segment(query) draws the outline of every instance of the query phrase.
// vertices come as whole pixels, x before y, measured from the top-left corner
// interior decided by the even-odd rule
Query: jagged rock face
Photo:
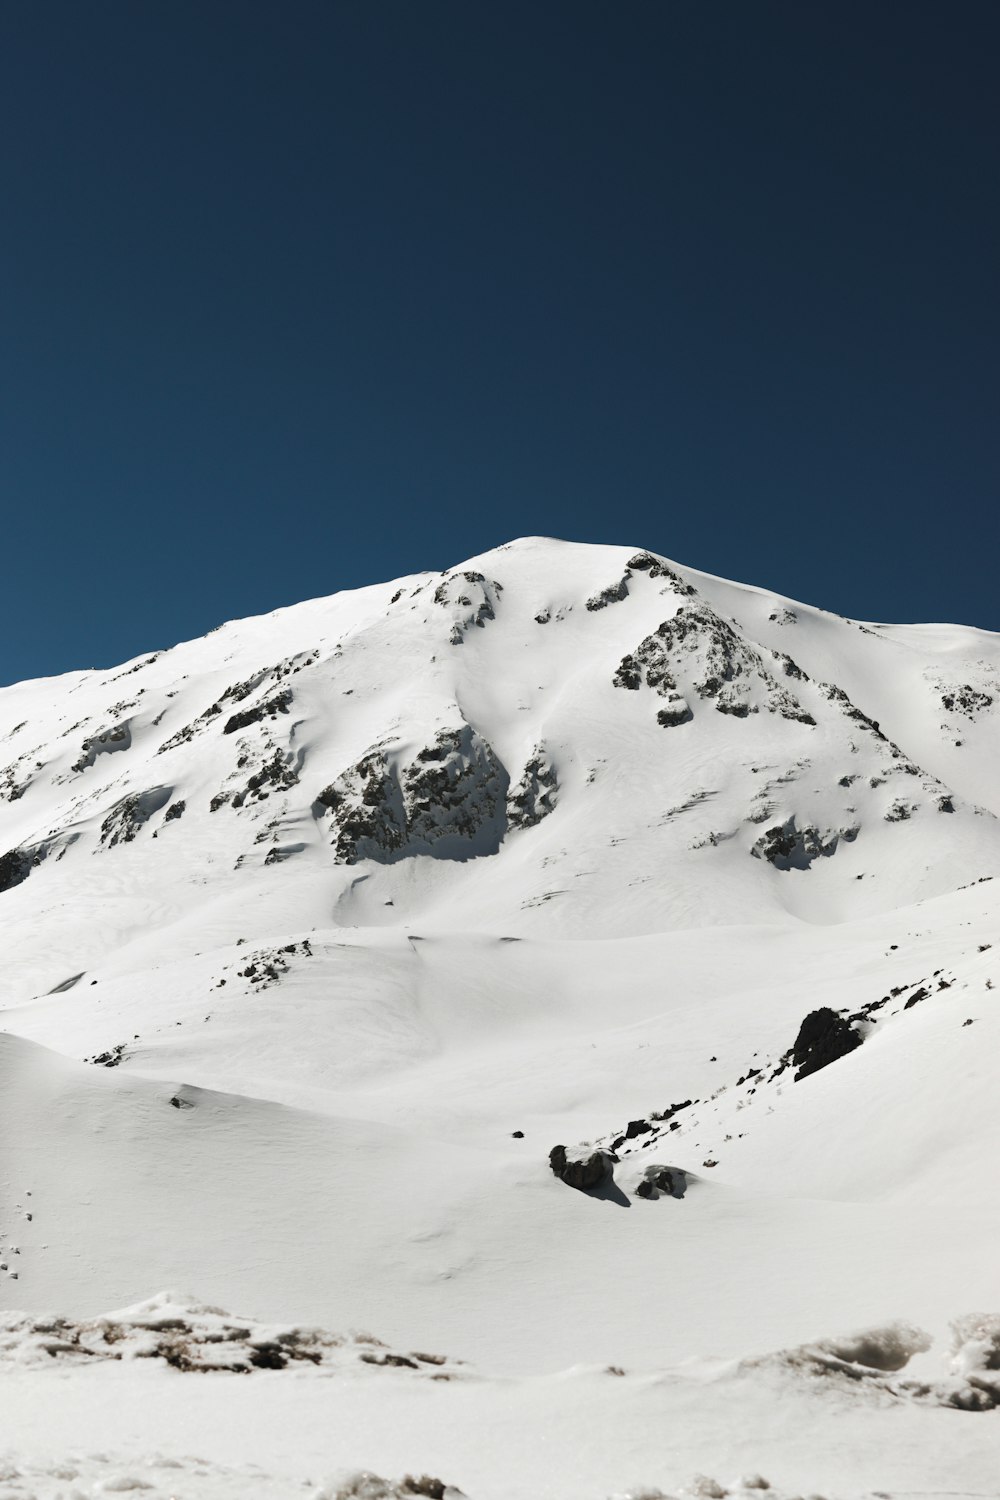
[[[840,841],[853,842],[858,830],[854,827],[823,832],[808,824],[799,828],[793,815],[780,824],[766,830],[754,843],[751,851],[755,857],[765,859],[779,870],[806,869],[816,859],[834,854]]]
[[[507,798],[507,818],[511,828],[527,828],[537,824],[554,810],[558,795],[558,784],[556,772],[543,746],[537,746],[516,785],[511,785]]]
[[[318,803],[333,812],[335,850],[338,861],[351,864],[368,857],[382,862],[404,854],[426,853],[461,858],[497,852],[506,827],[507,773],[488,744],[466,723],[455,729],[444,729],[407,764],[401,767],[382,747],[373,751],[319,794]]]
[[[690,717],[687,701],[678,690],[680,678],[701,699],[711,700],[717,712],[743,717],[763,707],[769,712],[810,725],[816,721],[787,689],[779,685],[759,654],[705,602],[682,603],[675,615],[664,621],[634,651],[623,658],[613,678],[615,686],[637,691],[643,683],[665,698],[670,706],[663,723],[681,723]],[[786,673],[803,676],[788,658],[783,658]]]

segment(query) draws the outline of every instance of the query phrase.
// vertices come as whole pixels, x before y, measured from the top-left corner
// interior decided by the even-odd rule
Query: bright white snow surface
[[[1000,637],[962,627],[862,624],[628,550],[528,538],[448,570],[298,605],[122,666],[0,689],[0,1306],[0,1456],[0,1496],[86,1495],[148,1486],[152,1495],[407,1495],[425,1473],[477,1500],[711,1493],[763,1473],[775,1495],[1000,1494],[1000,1410],[975,1410],[947,1364],[955,1319],[1000,1309],[1000,1111],[997,1107]],[[165,1286],[188,1287],[245,1329],[323,1327],[322,1354],[261,1368],[246,1352],[220,1371],[165,1360],[131,1333],[90,1354],[43,1346]],[[933,1339],[898,1378],[845,1372],[776,1352],[903,1319]],[[798,1082],[788,1056],[807,1013],[836,1011],[862,1044]],[[582,1141],[615,1151],[614,1177],[588,1194],[552,1175],[549,1148]],[[437,1350],[447,1364],[369,1364],[349,1335],[360,1328],[400,1355]],[[681,1187],[640,1198],[635,1190],[665,1166]]]

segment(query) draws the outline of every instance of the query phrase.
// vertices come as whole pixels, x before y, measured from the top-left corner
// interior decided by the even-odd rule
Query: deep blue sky
[[[287,0],[35,0],[0,7],[0,541],[4,555],[0,680],[116,661],[239,615],[462,558],[525,532],[638,545],[860,617],[957,619],[998,629],[1000,261],[1000,7],[995,0],[788,0]]]

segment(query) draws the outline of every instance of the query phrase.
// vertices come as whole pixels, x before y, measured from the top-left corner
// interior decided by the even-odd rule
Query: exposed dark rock
[[[549,1161],[553,1173],[569,1186],[584,1191],[599,1187],[611,1173],[617,1158],[612,1152],[585,1144],[574,1148],[557,1145],[549,1152]]]
[[[616,583],[608,586],[595,595],[586,600],[586,610],[593,612],[601,610],[613,603],[624,601],[628,594],[628,574]]]
[[[631,690],[638,690],[642,684],[642,669],[634,656],[627,653],[623,658],[612,679],[615,686]]]
[[[634,690],[644,683],[663,697],[676,699],[679,679],[683,677],[696,695],[712,701],[717,711],[741,717],[758,710],[754,689],[762,707],[783,717],[811,725],[816,722],[789,691],[776,681],[758,652],[703,601],[685,603],[623,659],[613,677],[614,685]]]
[[[376,748],[318,795],[316,806],[333,812],[336,859],[349,865],[367,857],[384,862],[395,857],[424,853],[456,859],[497,852],[506,828],[507,773],[488,744],[467,723],[453,729],[445,729],[408,764],[401,767],[383,748]]]
[[[556,773],[542,745],[538,745],[527,763],[519,781],[509,788],[506,802],[508,825],[513,828],[527,828],[537,824],[554,809],[557,799],[558,783]]]
[[[971,719],[978,713],[987,709],[993,704],[993,698],[990,694],[974,689],[970,684],[962,684],[942,694],[941,701],[944,708],[950,712],[958,712]]]
[[[856,826],[821,833],[813,824],[799,828],[793,814],[783,822],[768,829],[756,840],[751,849],[753,857],[765,859],[778,870],[807,869],[816,858],[832,856],[840,841],[853,842],[859,831]]]
[[[664,561],[647,551],[643,551],[634,555],[628,560],[627,569],[633,572],[646,572],[651,579],[666,577],[674,586],[676,591],[687,596],[694,595],[695,589]]]
[[[164,822],[171,821],[181,818],[186,808],[186,802],[183,800],[179,800],[168,807],[164,816]]]
[[[681,695],[671,693],[669,705],[657,711],[657,723],[662,727],[675,727],[692,720],[693,716],[687,701]]]
[[[119,1066],[124,1055],[127,1044],[123,1042],[116,1045],[109,1050],[84,1060],[92,1064],[112,1068]]]
[[[132,741],[130,724],[128,722],[100,732],[84,740],[80,756],[71,769],[75,772],[81,772],[93,766],[99,755],[124,751],[130,748]]]
[[[828,1007],[821,1007],[807,1015],[802,1022],[792,1050],[792,1063],[798,1070],[795,1074],[795,1082],[805,1078],[854,1051],[862,1045],[862,1037],[846,1019]]]
[[[223,733],[229,735],[256,722],[260,722],[266,717],[274,719],[278,713],[289,714],[293,694],[291,688],[285,688],[275,695],[252,708],[240,711],[230,717],[223,727]]]
[[[452,612],[453,622],[450,638],[451,644],[461,644],[468,630],[475,627],[483,628],[487,621],[494,621],[502,585],[476,571],[464,570],[445,577],[435,591],[432,602]]]
[[[172,793],[172,788],[160,786],[129,795],[115,803],[102,822],[99,840],[102,847],[110,848],[118,844],[132,842],[149,819],[167,803]]]
[[[13,888],[27,879],[36,860],[27,850],[13,849],[0,856],[0,892],[4,892]]]
[[[687,1186],[687,1174],[681,1169],[652,1164],[646,1168],[644,1179],[636,1187],[636,1196],[653,1201],[663,1195],[679,1198],[684,1196]]]

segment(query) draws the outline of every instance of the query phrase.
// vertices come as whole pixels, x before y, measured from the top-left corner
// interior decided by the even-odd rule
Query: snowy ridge
[[[405,1474],[481,1500],[605,1500],[611,1495],[751,1493],[738,1477],[765,1473],[775,1495],[963,1492],[999,1495],[992,1310],[999,1309],[1000,1123],[992,1058],[1000,1044],[995,877],[1000,871],[1000,637],[962,627],[861,624],[638,551],[529,538],[447,569],[280,610],[121,666],[0,689],[0,906],[5,958],[0,1037],[0,1291],[0,1377],[16,1414],[13,1495],[170,1485],[133,1461],[167,1449],[152,1418],[165,1400],[206,1471],[176,1452],[178,1494],[297,1493],[406,1495]],[[77,1477],[58,1480],[28,1408],[58,1378],[84,1410],[108,1389],[132,1425],[103,1460],[66,1459]],[[860,1365],[829,1329],[881,1329]],[[71,1409],[55,1403],[60,1454],[80,1450]],[[206,1303],[147,1303],[163,1285],[190,1285]],[[375,1328],[383,1347],[303,1330]],[[938,1358],[953,1324],[966,1331],[949,1373]],[[665,1451],[655,1434],[691,1419],[691,1437]],[[901,1375],[883,1357],[922,1328]],[[964,1423],[961,1470],[946,1467],[956,1423]],[[330,1435],[331,1381],[348,1416]],[[766,1416],[779,1392],[791,1426]],[[211,1389],[203,1422],[190,1388]]]

